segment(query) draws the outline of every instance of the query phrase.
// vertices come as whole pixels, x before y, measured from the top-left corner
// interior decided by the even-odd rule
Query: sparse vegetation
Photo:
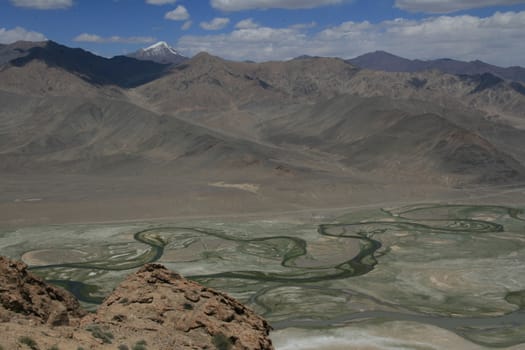
[[[213,336],[212,341],[213,345],[215,346],[217,350],[231,350],[233,345],[230,339],[223,334],[221,333],[220,333]]]
[[[186,310],[193,310],[194,308],[192,304],[187,302],[183,304],[183,308]]]
[[[38,346],[35,340],[27,336],[23,336],[19,338],[19,342],[22,344],[27,345],[30,349],[34,350],[38,350]]]
[[[53,346],[47,350],[59,350],[58,346],[56,345]]]
[[[148,343],[144,340],[140,340],[133,346],[132,350],[147,350],[146,346],[147,344]]]
[[[120,322],[124,321],[126,318],[126,316],[121,314],[116,314],[118,315],[113,316],[113,320]]]
[[[87,331],[91,332],[92,336],[96,338],[100,339],[104,342],[102,343],[111,344],[114,337],[112,333],[108,330],[104,330],[100,328],[100,326],[93,324],[86,327]]]
[[[122,344],[118,346],[118,350],[129,350],[129,347],[127,345],[123,344]]]

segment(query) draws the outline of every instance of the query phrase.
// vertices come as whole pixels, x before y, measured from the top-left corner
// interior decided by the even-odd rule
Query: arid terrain
[[[228,296],[185,279],[162,266],[153,264],[145,266],[118,286],[98,309],[96,314],[90,314],[80,307],[74,296],[63,290],[47,284],[27,270],[27,265],[0,257],[0,267],[3,291],[0,295],[0,328],[4,335],[0,343],[2,348],[15,349],[28,348],[32,349],[51,348],[74,349],[148,349],[248,349],[270,350],[274,348],[268,337],[270,328],[266,322],[244,306]]]
[[[72,291],[86,308],[94,311],[119,283],[144,264],[159,262],[199,283],[229,293],[265,317],[276,330],[270,335],[278,349],[336,349],[448,348],[461,349],[497,348],[524,349],[523,227],[525,200],[525,85],[498,75],[499,70],[457,74],[421,69],[390,71],[365,69],[339,58],[306,57],[261,63],[233,62],[203,52],[178,64],[168,65],[121,56],[109,59],[51,42],[17,42],[0,48],[0,255],[24,261],[35,274]]]
[[[394,201],[457,198],[465,188],[506,186],[524,183],[525,97],[522,84],[484,76],[458,76],[432,71],[402,73],[362,70],[343,60],[332,58],[300,58],[286,62],[252,63],[231,62],[203,53],[181,64],[172,67],[125,57],[108,60],[78,49],[71,49],[52,42],[32,44],[22,42],[2,47],[2,57],[20,57],[4,63],[0,69],[0,170],[0,221],[6,224],[50,223],[129,220],[166,217],[254,213],[378,204]]]

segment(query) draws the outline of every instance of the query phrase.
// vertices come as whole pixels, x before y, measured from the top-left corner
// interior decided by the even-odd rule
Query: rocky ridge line
[[[160,349],[261,350],[274,349],[268,336],[271,329],[268,323],[247,307],[225,294],[188,280],[158,264],[148,264],[122,282],[93,314],[89,314],[81,308],[77,300],[68,291],[49,285],[27,270],[27,265],[0,256],[0,334],[4,335],[0,340],[0,349]]]

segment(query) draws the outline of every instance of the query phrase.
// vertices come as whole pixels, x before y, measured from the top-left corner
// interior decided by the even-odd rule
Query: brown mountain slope
[[[375,198],[382,201],[386,191],[378,190],[379,196],[371,196],[367,191],[389,186],[396,198],[417,186],[440,187],[439,192],[460,185],[515,184],[523,181],[525,120],[523,95],[509,83],[487,77],[459,77],[435,72],[413,73],[390,73],[359,70],[339,59],[311,58],[258,64],[227,61],[201,53],[161,78],[132,89],[92,84],[63,68],[45,66],[36,59],[21,67],[3,66],[0,76],[0,113],[0,171],[4,180],[0,185],[0,210],[8,220],[28,220],[29,215],[48,220],[52,208],[67,209],[67,221],[93,215],[99,219],[171,216],[177,214],[193,215],[204,210],[215,213],[294,209],[310,206],[345,206],[351,193],[368,203]],[[24,214],[29,205],[39,209],[38,214]],[[34,81],[31,68],[42,78]],[[38,204],[24,201],[28,198],[41,200]],[[79,206],[76,212],[64,200]],[[105,215],[114,210],[118,215]]]
[[[283,166],[292,169],[301,169],[306,175],[313,169],[326,168],[316,163],[319,157],[305,154],[230,136],[186,122],[177,118],[160,115],[125,101],[95,97],[91,98],[71,97],[66,100],[60,97],[31,98],[13,94],[0,92],[0,101],[4,102],[0,107],[0,151],[1,167],[4,171],[17,172],[35,169],[46,171],[73,173],[113,173],[118,174],[150,172],[154,169],[167,173],[177,170],[193,171],[203,174],[222,170],[240,174],[251,167],[261,175],[273,176],[276,167]]]
[[[351,94],[364,97],[383,96],[396,100],[417,100],[429,102],[439,107],[466,111],[470,114],[477,113],[478,118],[493,118],[519,128],[525,128],[525,96],[519,83],[510,83],[489,75],[477,76],[456,76],[433,71],[410,73],[395,73],[360,70],[341,60],[325,58],[296,59],[284,62],[248,63],[226,61],[204,53],[198,55],[166,76],[133,90],[129,100],[163,113],[197,121],[203,124],[227,132],[231,131],[249,138],[259,138],[258,127],[267,121],[300,110],[303,106],[321,102],[334,96]]]
[[[395,99],[403,99],[412,98],[431,102],[445,107],[477,109],[481,116],[494,116],[523,127],[523,120],[525,120],[525,95],[516,90],[511,83],[497,80],[490,83],[480,77],[463,77],[440,73],[436,71],[416,73],[396,73],[362,70],[352,79],[352,93],[363,97],[376,96],[385,96]]]
[[[88,83],[76,75],[69,73],[58,67],[51,67],[40,61],[33,61],[21,67],[7,65],[0,68],[0,90],[26,96],[87,96],[104,95],[110,97],[120,98],[122,94],[119,89],[112,87],[99,87]]]
[[[427,178],[428,182],[443,181],[450,183],[500,183],[524,181],[525,169],[515,158],[501,151],[495,146],[477,134],[455,123],[454,119],[465,121],[475,117],[444,109],[438,106],[417,100],[394,100],[384,97],[361,98],[354,96],[341,96],[310,107],[306,108],[289,116],[275,119],[265,124],[264,131],[269,141],[292,147],[308,147],[340,156],[348,166],[377,174],[386,174],[390,177],[394,176]]]
[[[78,97],[65,99],[58,97],[30,98],[3,92],[0,97],[4,102],[0,110],[0,155],[3,171],[16,172],[25,169],[72,173],[143,173],[154,168],[161,172],[179,169],[200,173],[226,171],[230,174],[244,172],[249,168],[261,177],[274,178],[276,169],[284,167],[308,177],[321,170],[327,176],[339,176],[346,172],[371,173],[379,176],[386,171],[397,174],[401,178],[426,178],[429,183],[444,181],[457,184],[476,183],[504,183],[521,181],[524,172],[519,162],[455,121],[460,119],[465,124],[477,115],[464,115],[424,101],[397,99],[383,97],[367,98],[346,95],[327,100],[319,97],[320,102],[312,106],[303,103],[300,111],[261,122],[258,131],[263,142],[214,131],[171,116],[160,115],[125,101],[98,97]],[[451,135],[457,138],[454,147],[436,148],[438,144],[450,139]]]
[[[174,68],[169,75],[138,88],[137,92],[146,97],[151,104],[160,108],[161,112],[171,113],[187,109],[219,109],[243,108],[255,105],[259,106],[276,102],[280,104],[294,102],[296,98],[333,96],[345,88],[349,80],[356,72],[355,68],[341,60],[326,58],[319,59],[297,60],[282,62],[270,62],[259,64],[227,61],[205,53],[201,53],[185,63]]]
[[[429,174],[443,174],[447,182],[454,183],[469,183],[502,184],[523,181],[525,177],[525,168],[516,160],[500,151],[486,140],[473,133],[459,127],[439,116],[432,114],[422,114],[403,118],[397,123],[377,133],[348,145],[338,145],[334,147],[338,151],[344,149],[347,161],[359,167],[372,168],[383,170],[390,167],[411,173],[416,173],[423,177]]]
[[[182,65],[171,71],[167,76],[140,87],[136,91],[147,98],[152,105],[161,107],[163,112],[172,113],[185,108],[231,108],[232,104],[238,108],[249,108],[253,104],[264,105],[265,101],[272,100],[280,103],[303,102],[333,97],[342,94],[356,94],[362,96],[387,96],[393,98],[413,98],[445,104],[453,101],[466,107],[473,107],[487,112],[496,111],[513,115],[523,116],[523,110],[519,108],[525,103],[525,96],[520,84],[507,82],[489,74],[474,76],[458,76],[432,71],[409,73],[394,73],[356,69],[355,67],[339,59],[323,58],[296,59],[284,62],[248,63],[227,61],[205,53],[201,53]]]
[[[171,113],[188,110],[197,111],[206,110],[219,111],[224,109],[229,110],[237,106],[256,100],[263,101],[280,97],[280,93],[264,82],[247,77],[249,64],[226,61],[207,54],[201,53],[185,63],[173,68],[169,75],[148,84],[144,85],[137,89],[138,94],[144,96],[152,106],[156,107],[160,112]]]

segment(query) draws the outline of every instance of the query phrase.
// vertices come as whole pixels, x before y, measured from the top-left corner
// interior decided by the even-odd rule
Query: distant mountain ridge
[[[115,85],[125,88],[135,87],[161,77],[167,70],[166,65],[148,61],[142,61],[124,56],[116,56],[112,58],[105,58],[79,48],[71,48],[52,41],[36,42],[18,42],[0,49],[0,63],[9,64],[16,67],[22,67],[34,61],[40,61],[51,67],[57,67],[79,76],[84,80],[92,84],[101,85]]]
[[[395,177],[399,182],[416,180],[449,185],[518,183],[525,180],[525,97],[523,84],[504,80],[490,73],[474,75],[451,75],[434,70],[410,73],[389,72],[360,69],[343,59],[317,57],[259,63],[234,62],[201,52],[185,63],[173,66],[121,56],[110,59],[46,41],[27,50],[21,47],[11,49],[24,55],[8,62],[0,71],[0,170],[12,173],[34,169],[44,172],[101,173],[126,174],[144,169],[164,174],[184,169],[198,175],[216,173],[204,182],[213,184],[227,172],[236,183],[249,183],[255,174],[262,182],[286,181],[292,175],[298,182],[345,178],[348,174],[390,182]],[[163,51],[165,45],[154,45],[153,50]]]
[[[7,63],[14,59],[28,55],[30,50],[36,47],[44,46],[48,42],[38,42],[20,41],[16,42],[8,45],[0,44],[0,66]]]
[[[485,73],[489,73],[500,77],[507,80],[525,82],[525,68],[517,66],[505,68],[493,65],[477,60],[468,62],[445,58],[432,60],[421,60],[417,59],[413,60],[408,59],[383,51],[374,51],[346,61],[361,68],[391,72],[416,72],[435,69],[445,73],[460,75],[480,75]]]
[[[188,58],[184,56],[179,53],[165,42],[164,41],[160,41],[148,47],[127,55],[129,57],[145,61],[151,61],[162,64],[178,64],[188,60]]]

